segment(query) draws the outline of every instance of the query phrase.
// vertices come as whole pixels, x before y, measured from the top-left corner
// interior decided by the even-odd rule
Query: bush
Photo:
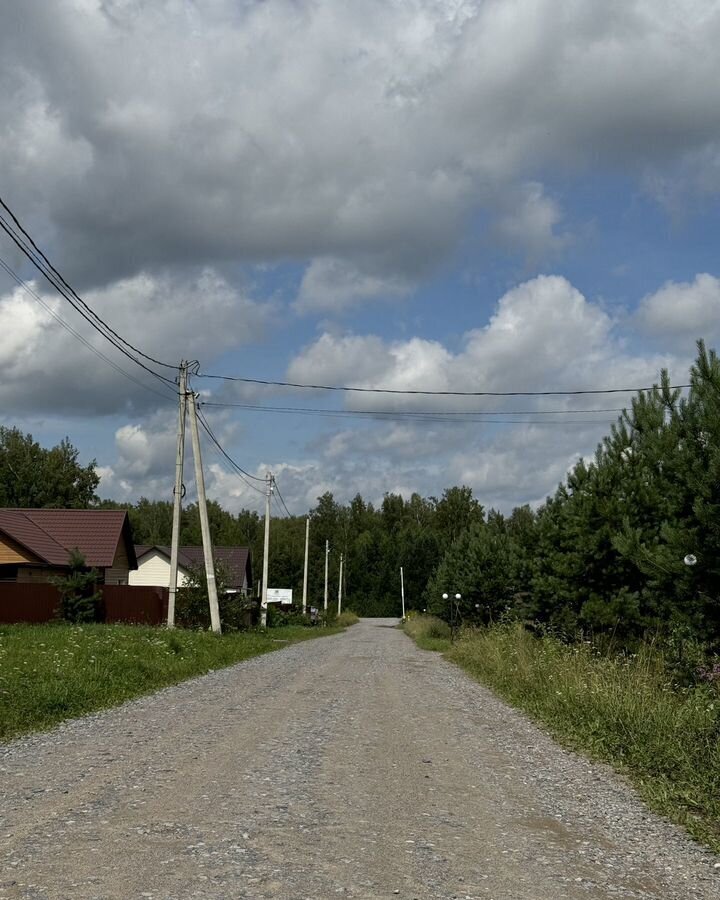
[[[178,589],[176,597],[176,624],[181,627],[197,629],[207,629],[211,628],[207,583],[204,567],[196,566],[189,569],[187,585]],[[215,561],[215,574],[221,627],[223,631],[245,630],[251,623],[251,612],[254,606],[253,600],[238,593],[226,593],[226,587],[229,583],[229,573],[221,561]]]
[[[66,621],[72,623],[89,623],[96,622],[103,618],[101,603],[102,595],[96,590],[99,574],[96,569],[88,569],[85,564],[85,558],[77,548],[70,552],[69,559],[69,571],[66,576],[49,579],[50,583],[56,586],[60,595],[60,615]]]
[[[177,591],[176,600],[175,620],[178,627],[207,630],[211,627],[208,596],[200,591],[186,588],[182,588]],[[222,631],[232,631],[243,630],[249,628],[253,601],[239,594],[218,594],[218,604]]]
[[[307,626],[312,625],[309,614],[303,614],[300,608],[293,607],[288,610],[281,610],[274,604],[270,603],[267,607],[267,627],[271,628],[288,626],[293,625]]]
[[[348,610],[343,612],[338,616],[336,617],[335,624],[341,627],[349,627],[359,622],[359,617],[355,612]]]

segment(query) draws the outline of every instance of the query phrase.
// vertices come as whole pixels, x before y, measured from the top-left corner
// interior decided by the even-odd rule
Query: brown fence
[[[53,585],[46,583],[0,583],[0,623],[15,623],[20,622],[41,623],[46,622],[56,617],[56,611],[59,607],[60,597],[57,588]]]
[[[108,585],[101,587],[103,598],[105,617],[105,622],[128,622],[154,625],[163,624],[167,618],[168,596],[169,592],[167,588],[147,586]]]
[[[167,615],[168,589],[158,587],[118,585],[104,585],[99,587],[102,592],[101,616],[105,622],[126,622],[156,625],[164,623]],[[7,583],[0,583],[0,623],[17,623],[21,622],[38,623],[47,622],[58,617],[60,598],[58,590],[54,585],[43,583]]]

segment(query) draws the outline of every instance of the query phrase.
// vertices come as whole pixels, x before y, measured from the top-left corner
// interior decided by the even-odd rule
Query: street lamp
[[[450,610],[451,641],[454,641],[456,620],[459,613],[459,602],[462,598],[461,593],[456,593],[454,596],[455,603],[451,603]],[[448,593],[443,593],[442,597],[444,601],[448,601],[449,597]]]

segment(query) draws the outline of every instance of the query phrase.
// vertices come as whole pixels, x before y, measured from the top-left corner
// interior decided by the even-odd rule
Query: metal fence
[[[99,585],[103,600],[99,606],[99,620],[106,622],[123,622],[153,625],[163,624],[167,618],[168,588],[149,586]],[[45,583],[5,583],[0,583],[0,623],[6,624],[23,622],[34,623],[44,623],[59,618],[60,595],[56,586]]]

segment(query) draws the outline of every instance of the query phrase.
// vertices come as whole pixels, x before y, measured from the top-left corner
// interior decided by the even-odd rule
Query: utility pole
[[[341,552],[340,557],[339,582],[338,585],[338,616],[340,615],[342,606],[342,588],[343,566],[343,555]]]
[[[179,369],[179,415],[177,435],[177,444],[171,546],[171,562],[167,618],[167,628],[174,628],[177,585],[180,525],[183,490],[183,477],[186,415],[187,399],[187,362],[182,360]]]
[[[326,539],[325,548],[325,569],[324,592],[324,611],[327,615],[328,605],[328,573],[329,545],[329,540]]]
[[[266,473],[266,493],[265,516],[262,587],[260,617],[260,624],[262,628],[267,627],[267,600],[269,556],[270,516],[270,506],[273,487],[273,476],[271,472]]]
[[[400,567],[401,592],[402,610],[402,619],[405,620],[405,603],[404,586],[404,582],[403,567]]]
[[[309,541],[309,536],[310,518],[306,517],[306,524],[305,546],[304,565],[303,591],[302,610],[303,615],[306,615],[307,601],[308,571]]]
[[[221,633],[218,599],[215,575],[206,499],[204,478],[197,421],[197,395],[193,393],[191,398],[190,409],[190,420],[195,472],[204,556],[210,614],[212,630],[217,633]]]

